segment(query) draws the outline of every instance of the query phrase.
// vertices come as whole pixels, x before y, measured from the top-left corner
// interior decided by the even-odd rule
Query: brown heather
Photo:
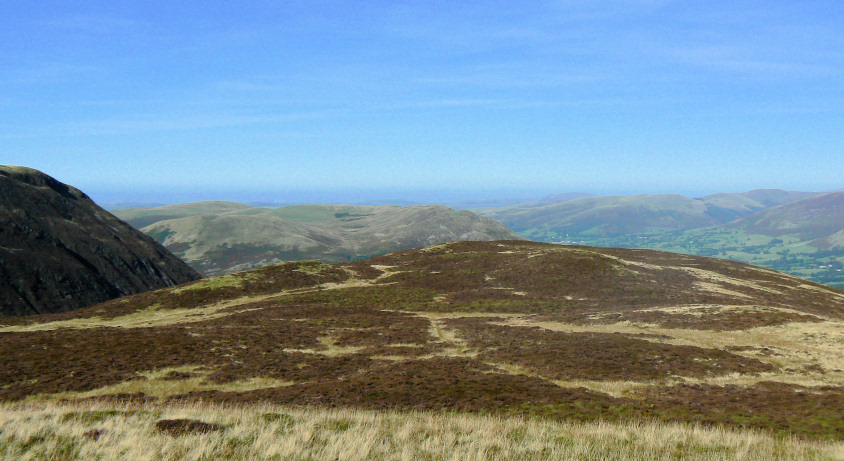
[[[120,299],[70,313],[2,320],[0,327],[0,410],[3,457],[41,456],[69,443],[67,459],[139,454],[132,442],[154,448],[153,458],[168,458],[162,447],[179,447],[172,458],[222,458],[337,459],[572,459],[588,455],[608,459],[627,452],[634,459],[808,458],[836,459],[844,439],[844,292],[736,262],[648,251],[570,247],[512,241],[444,244],[346,264],[288,263]],[[156,422],[181,418],[219,426],[217,430],[172,436],[154,431]],[[261,427],[260,411],[294,416],[296,431],[287,432],[287,415]],[[91,424],[61,415],[94,411],[108,424]],[[497,442],[494,436],[511,430],[521,436]],[[33,429],[14,429],[29,417]]]

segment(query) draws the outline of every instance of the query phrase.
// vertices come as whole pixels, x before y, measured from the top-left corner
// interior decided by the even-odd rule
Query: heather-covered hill
[[[529,415],[568,421],[632,421],[693,422],[844,441],[844,291],[737,262],[654,251],[562,246],[519,241],[447,243],[344,264],[300,262],[271,266],[124,298],[69,313],[0,321],[0,401],[121,401],[166,406],[200,401],[253,406],[262,404],[404,410],[452,410],[509,415]]]
[[[287,261],[316,260],[323,262],[341,262],[449,241],[516,239],[520,237],[497,222],[464,210],[456,210],[442,206],[408,206],[299,205],[276,208],[251,207],[227,202],[202,202],[194,204],[175,205],[149,210],[117,210],[118,216],[130,218],[135,222],[157,221],[141,229],[199,270],[209,275],[239,271]],[[182,215],[174,219],[160,219],[167,215]]]
[[[98,206],[80,191],[36,170],[15,166],[0,166],[0,315],[25,315],[67,311],[119,297],[200,279],[201,275],[146,235],[129,226]]]
[[[248,205],[234,202],[220,201],[205,201],[199,202],[170,205],[166,205],[150,208],[137,207],[111,210],[112,213],[134,227],[138,229],[148,226],[160,221],[182,218],[200,215],[217,215],[229,212],[252,208]]]

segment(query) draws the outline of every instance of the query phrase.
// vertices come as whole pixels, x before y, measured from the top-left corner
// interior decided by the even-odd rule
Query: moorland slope
[[[576,247],[518,241],[449,243],[342,264],[299,262],[266,267],[119,299],[69,313],[0,320],[0,400],[8,402],[121,402],[157,406],[192,404],[274,405],[385,410],[443,410],[542,417],[565,421],[697,423],[819,439],[844,439],[844,291],[737,262],[647,250]],[[102,418],[83,419],[64,417],[96,430]]]
[[[0,316],[50,313],[70,310],[119,297],[199,279],[201,275],[146,235],[129,226],[98,206],[80,191],[36,170],[14,166],[0,166]]]

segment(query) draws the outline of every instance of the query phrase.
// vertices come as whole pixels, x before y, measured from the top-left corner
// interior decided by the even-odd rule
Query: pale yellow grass
[[[253,377],[248,379],[222,383],[215,383],[207,380],[207,376],[211,370],[207,370],[195,365],[172,367],[150,372],[139,373],[137,378],[87,391],[75,392],[62,392],[51,394],[43,394],[33,395],[27,398],[26,402],[33,403],[47,401],[58,401],[64,399],[80,399],[110,395],[143,393],[148,396],[162,398],[178,395],[182,395],[195,391],[209,391],[214,390],[228,392],[245,392],[253,390],[286,386],[292,385],[292,382],[263,377]],[[166,379],[169,372],[187,372],[197,375],[192,377],[180,379]]]
[[[839,294],[830,289],[804,284],[796,286],[783,285],[778,283],[768,282],[755,283],[750,281],[727,276],[716,272],[695,267],[683,266],[677,268],[693,275],[698,279],[694,284],[699,290],[709,291],[742,298],[748,298],[748,295],[729,289],[729,285],[736,287],[744,287],[776,294],[782,294],[782,289],[791,290],[813,289],[831,295],[844,298],[844,295]],[[610,255],[602,255],[628,266],[637,266],[650,269],[664,270],[673,268],[636,261],[632,261]],[[800,281],[797,277],[766,269],[756,267],[752,270],[778,276],[783,280]],[[773,288],[774,285],[780,289]]]
[[[498,371],[502,371],[514,375],[522,375],[540,378],[565,388],[585,388],[590,390],[607,394],[616,397],[629,397],[630,391],[639,388],[656,385],[660,385],[676,383],[668,380],[658,381],[598,380],[558,380],[547,377],[526,368],[520,365],[502,362],[492,362],[486,361],[485,364],[495,367]]]
[[[285,352],[296,352],[321,355],[329,357],[334,357],[356,353],[365,348],[364,346],[338,346],[336,343],[336,338],[332,336],[323,336],[316,339],[325,348],[321,349],[300,349],[286,348],[282,350]]]
[[[500,371],[515,375],[522,375],[540,378],[565,388],[582,388],[607,394],[614,397],[636,397],[631,391],[652,386],[667,386],[679,384],[707,384],[720,386],[727,385],[752,386],[765,381],[772,381],[801,386],[814,387],[833,385],[844,385],[844,379],[840,376],[829,377],[818,373],[796,372],[773,372],[748,375],[749,374],[732,373],[720,376],[702,378],[684,377],[676,377],[660,380],[639,381],[625,380],[584,380],[580,379],[560,380],[549,378],[519,365],[499,362],[484,362]]]
[[[802,315],[806,315],[820,319],[828,319],[828,317],[808,313],[795,309],[777,306],[747,305],[704,304],[691,304],[687,305],[665,306],[652,307],[650,308],[637,309],[637,312],[663,312],[671,314],[686,314],[701,317],[715,313],[740,313],[763,312],[781,312]],[[606,315],[613,315],[616,313],[611,312]]]
[[[280,300],[285,297],[318,291],[370,286],[386,277],[398,273],[388,271],[371,280],[363,280],[352,278],[342,282],[330,282],[315,286],[297,289],[285,290],[258,296],[246,296],[214,304],[193,308],[163,308],[159,303],[129,314],[112,318],[92,317],[23,325],[0,326],[0,332],[22,332],[54,330],[61,328],[86,329],[104,327],[137,328],[163,326],[204,321],[227,316],[243,311],[233,310],[222,312],[229,308],[275,298]],[[254,274],[230,274],[205,280],[174,290],[174,292],[217,286],[227,286],[236,284],[248,279]],[[217,281],[224,278],[223,282]]]
[[[260,278],[262,274],[256,273],[243,272],[239,273],[228,274],[211,278],[204,279],[197,282],[175,288],[171,292],[175,294],[187,291],[203,289],[211,289],[225,287],[242,287],[243,282]]]
[[[318,289],[339,289],[372,286],[376,284],[383,285],[391,285],[398,282],[390,282],[384,283],[383,280],[394,275],[402,273],[407,271],[394,270],[398,266],[382,265],[371,265],[371,267],[382,272],[382,273],[375,277],[370,279],[360,278],[357,272],[347,268],[343,268],[352,276],[343,282],[330,282],[319,285]],[[311,289],[301,290],[297,292],[290,291],[291,294],[298,294],[302,292],[315,291],[312,287]]]
[[[732,290],[730,290],[719,284],[713,282],[697,280],[693,283],[694,287],[701,291],[709,293],[716,293],[742,298],[750,299],[752,296]]]
[[[632,392],[636,390],[652,386],[669,386],[679,384],[706,384],[720,386],[728,385],[751,386],[767,381],[772,381],[801,386],[814,387],[833,385],[841,382],[841,377],[830,379],[826,376],[814,373],[761,373],[757,375],[751,375],[735,373],[719,376],[702,378],[678,377],[659,381],[599,380],[556,380],[544,378],[560,387],[573,388],[585,388],[593,391],[600,392],[616,397],[637,397]]]
[[[311,275],[314,274],[318,274],[332,267],[331,265],[322,263],[317,263],[315,264],[301,264],[298,268],[293,270],[295,271]]]
[[[204,404],[160,406],[107,406],[100,404],[75,404],[0,405],[0,456],[4,459],[109,459],[158,460],[202,459],[425,460],[665,460],[674,459],[707,460],[739,459],[748,460],[831,460],[844,458],[844,442],[814,442],[744,430],[731,430],[667,423],[565,423],[533,419],[424,412],[383,412],[341,409],[291,408],[263,405],[229,407]],[[155,424],[160,419],[186,418],[221,425],[222,430],[174,437],[156,431]],[[102,430],[97,441],[83,435],[93,430]]]
[[[665,328],[656,325],[626,322],[611,324],[580,325],[560,322],[538,321],[529,316],[511,318],[496,324],[516,326],[535,326],[554,331],[576,332],[618,333],[664,335],[670,338],[644,336],[640,339],[676,345],[686,345],[725,350],[780,366],[782,371],[751,376],[731,375],[723,378],[724,384],[752,384],[761,380],[775,381],[795,384],[844,386],[844,322],[831,320],[820,322],[796,322],[787,324],[736,331],[723,331]],[[823,368],[824,373],[816,373],[805,369],[816,366]],[[735,347],[750,347],[746,350],[736,350]],[[712,382],[712,378],[707,378],[705,382]]]
[[[453,357],[477,357],[478,351],[469,348],[464,340],[458,335],[457,331],[449,327],[444,323],[443,319],[475,316],[471,314],[437,313],[419,312],[415,315],[428,319],[430,323],[429,331],[432,336],[437,338],[439,342],[444,345],[444,349],[437,353],[425,355],[419,358],[431,358],[436,356]]]
[[[93,317],[87,318],[78,318],[59,321],[0,327],[0,332],[23,332],[55,330],[61,328],[86,329],[105,327],[134,328],[155,327],[204,321],[226,316],[239,312],[235,310],[222,312],[226,309],[240,305],[244,305],[269,299],[278,296],[278,293],[262,296],[248,296],[195,308],[163,308],[159,303],[129,314],[112,318]]]
[[[795,288],[800,289],[808,289],[821,292],[826,293],[844,300],[844,294],[837,292],[831,290],[826,287],[817,286],[804,283]]]
[[[646,263],[638,261],[634,261],[628,260],[612,255],[602,254],[601,256],[608,258],[613,259],[625,265],[632,266],[636,266],[645,268],[653,270],[665,270],[669,268],[663,266]]]
[[[777,294],[782,294],[781,292],[770,287],[760,285],[747,280],[730,277],[716,272],[692,267],[678,267],[681,269],[695,276],[699,279],[711,282],[717,282],[734,286],[745,287]]]

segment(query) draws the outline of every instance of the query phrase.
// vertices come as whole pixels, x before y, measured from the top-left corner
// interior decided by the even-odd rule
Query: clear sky
[[[761,188],[828,190],[844,188],[844,1],[818,1],[482,1],[254,1],[102,2],[0,1],[0,163],[32,166],[86,191],[98,201],[224,199],[247,200],[337,200],[350,190],[365,198],[419,198],[426,194],[483,196],[581,191],[601,194],[678,192],[690,195]]]

